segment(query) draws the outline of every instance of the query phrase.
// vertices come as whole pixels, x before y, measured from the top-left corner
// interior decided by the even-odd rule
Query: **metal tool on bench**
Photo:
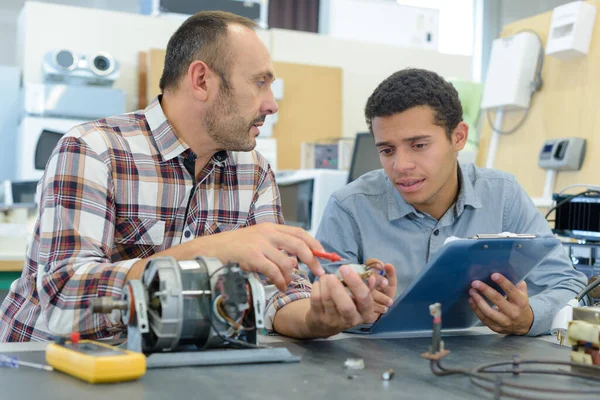
[[[107,297],[92,300],[93,313],[110,313],[116,310],[121,312],[120,318],[127,327],[127,349],[147,354],[147,368],[199,365],[235,364],[273,362],[297,362],[300,358],[294,356],[285,348],[266,348],[258,345],[259,330],[264,327],[265,295],[262,283],[253,275],[242,271],[238,264],[229,263],[224,265],[216,258],[199,257],[194,260],[177,261],[169,256],[149,260],[141,279],[128,281],[120,300]]]

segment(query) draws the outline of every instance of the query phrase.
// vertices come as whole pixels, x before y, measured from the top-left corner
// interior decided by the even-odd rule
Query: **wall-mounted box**
[[[590,45],[595,20],[596,10],[596,6],[582,1],[576,1],[555,8],[552,13],[551,24],[546,46],[546,55],[552,56],[562,60],[567,60],[587,55]]]
[[[507,37],[499,38],[493,41],[492,48],[481,105],[481,109],[488,109],[492,110],[502,108],[506,110],[518,110],[528,108],[530,103],[535,80],[538,61],[541,49],[540,41],[533,32],[522,32]]]

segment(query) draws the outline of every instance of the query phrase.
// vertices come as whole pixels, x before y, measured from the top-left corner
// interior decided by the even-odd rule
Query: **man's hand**
[[[298,265],[296,258],[288,255],[296,255],[317,276],[322,276],[325,272],[311,250],[325,251],[320,243],[301,228],[269,223],[263,223],[258,225],[198,238],[188,243],[196,243],[201,250],[199,254],[208,255],[219,258],[222,263],[231,262],[238,263],[243,270],[263,274],[283,292],[292,280],[292,272]],[[287,254],[280,250],[284,250]]]
[[[340,266],[339,272],[351,294],[350,295],[340,280],[335,275],[325,275],[313,284],[309,310],[306,314],[306,325],[309,331],[308,336],[317,337],[324,337],[339,333],[344,330],[363,323],[371,323],[376,321],[379,316],[375,309],[375,305],[372,295],[372,289],[375,284],[375,277],[369,278],[369,286],[365,285],[358,274],[346,266]]]
[[[479,319],[487,326],[494,331],[503,334],[513,334],[524,335],[528,333],[533,323],[534,317],[533,312],[529,304],[526,284],[524,281],[516,286],[502,275],[498,273],[493,273],[491,279],[499,285],[506,294],[506,298],[497,291],[480,281],[476,281],[472,282],[472,287],[469,291],[470,297],[469,302],[473,310]],[[495,308],[490,307],[482,296],[483,295],[495,305]]]
[[[316,257],[312,254],[312,250],[324,251],[320,243],[301,228],[269,223],[263,223],[253,226],[207,236],[203,236],[137,261],[127,274],[127,280],[140,278],[149,259],[164,256],[170,256],[178,260],[188,260],[200,255],[207,257],[216,257],[223,263],[231,262],[238,263],[243,270],[263,274],[282,291],[286,290],[292,279],[292,273],[298,264],[296,256],[309,267],[316,276],[322,276],[325,272]]]
[[[372,294],[373,299],[375,303],[374,307],[376,312],[380,314],[386,313],[393,302],[397,289],[397,279],[394,267],[390,264],[385,264],[381,261],[374,258],[366,259],[365,265],[368,267],[384,271],[387,278],[380,279]]]

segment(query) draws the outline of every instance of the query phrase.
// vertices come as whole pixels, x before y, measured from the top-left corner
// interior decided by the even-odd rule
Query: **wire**
[[[585,190],[585,191],[575,194],[569,196],[562,200],[554,206],[548,210],[548,211],[545,216],[546,221],[547,220],[549,215],[555,210],[556,210],[574,198],[580,196],[593,193],[598,194],[600,194],[600,191],[594,190]]]
[[[513,361],[499,362],[481,365],[471,370],[465,369],[449,369],[442,366],[440,360],[430,360],[431,371],[437,376],[444,376],[461,374],[468,376],[473,384],[489,392],[494,392],[497,398],[504,396],[524,400],[537,400],[548,397],[531,397],[525,394],[515,393],[516,389],[527,392],[533,392],[581,395],[595,395],[600,394],[600,388],[582,389],[568,389],[537,386],[521,384],[501,379],[498,375],[494,377],[486,376],[486,374],[510,374],[515,375],[526,374],[542,374],[573,377],[590,380],[598,380],[594,375],[600,373],[600,366],[578,364],[569,362],[538,360],[520,360],[516,356]],[[561,370],[555,370],[533,369],[529,370],[521,369],[522,364],[565,366],[580,368],[583,373]],[[489,370],[493,367],[512,366],[512,368],[498,371]]]
[[[266,346],[257,345],[239,340],[222,336],[220,332],[214,323],[212,309],[212,305],[208,303],[207,310],[203,310],[208,317],[209,324],[217,336],[222,340],[223,344],[233,344],[239,346],[237,347],[255,349],[266,348]],[[198,262],[199,265],[203,265],[205,269],[206,273],[208,277],[208,284],[210,288],[210,282],[212,278],[218,272],[227,267],[229,267],[229,263],[226,264],[218,268],[210,274],[208,268],[204,262]],[[209,343],[208,336],[201,350],[206,350]],[[211,301],[204,296],[201,298],[209,302]],[[200,303],[202,308],[204,308],[201,299]]]
[[[597,279],[584,288],[581,292],[577,295],[576,300],[579,301],[590,292],[600,285],[600,279]]]
[[[560,190],[558,194],[562,194],[566,191],[573,188],[580,187],[584,187],[589,190],[596,190],[600,191],[600,186],[596,185],[584,184],[571,184],[573,185],[569,185]]]
[[[501,134],[508,135],[513,133],[520,129],[526,120],[528,116],[531,106],[528,106],[523,116],[516,126],[511,129],[507,131],[503,131],[499,129],[495,128],[494,124],[491,119],[490,115],[490,111],[486,111],[486,115],[488,122],[492,128],[493,131],[498,133]]]
[[[223,299],[220,295],[216,301],[217,309],[220,315],[230,326],[234,330],[233,334],[239,334],[239,330],[240,331],[252,330],[256,328],[248,329],[244,327],[242,322],[246,314],[246,310],[243,311],[238,321],[234,321],[226,312],[223,307]]]

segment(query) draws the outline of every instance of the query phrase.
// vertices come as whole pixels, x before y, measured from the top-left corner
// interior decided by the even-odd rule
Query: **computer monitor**
[[[298,226],[306,230],[311,230],[312,215],[313,179],[307,179],[279,186],[280,197],[283,217],[284,216],[286,225]]]
[[[64,133],[54,131],[45,129],[41,132],[35,152],[35,159],[34,157],[35,168],[38,170],[44,170],[55,148],[60,140],[64,135]]]
[[[348,177],[348,183],[349,183],[366,173],[374,170],[382,168],[379,158],[379,156],[372,134],[368,132],[356,134],[352,159]]]
[[[33,208],[37,207],[36,203],[37,199],[36,200],[37,181],[23,181],[15,182],[8,180],[0,181],[0,209],[4,209],[13,207],[20,208]]]
[[[312,236],[316,235],[324,211],[331,194],[346,184],[348,171],[324,169],[302,169],[293,171],[279,171],[276,175],[277,184],[279,189],[282,212],[286,224],[300,227],[309,232]]]

